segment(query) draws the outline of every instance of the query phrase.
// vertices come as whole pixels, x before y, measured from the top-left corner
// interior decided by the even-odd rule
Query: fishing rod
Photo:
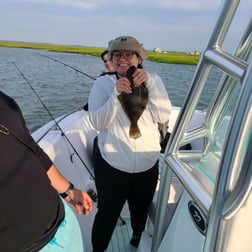
[[[92,80],[96,80],[96,78],[95,78],[92,76],[91,76],[84,72],[74,67],[63,62],[52,57],[46,55],[40,54],[36,53],[41,56],[52,60],[59,63],[63,64],[63,65],[72,69],[75,70],[75,71],[80,73],[92,79]]]
[[[30,82],[25,76],[15,62],[12,62],[19,72],[26,82],[30,87],[39,100],[46,110],[55,124],[57,128],[61,131],[61,135],[64,136],[68,143],[71,147],[81,162],[87,170],[94,181],[95,181],[95,177],[92,172],[85,163],[75,148],[72,144],[68,137],[67,137],[62,129],[49,110],[43,101],[33,87]],[[90,76],[83,72],[75,68],[57,60],[48,56],[42,55],[40,56],[46,57],[50,59],[54,60],[58,62],[75,70],[76,71],[81,73],[95,80],[95,78],[91,76]],[[91,199],[95,202],[97,201],[97,195],[92,188],[88,190],[87,191],[87,192]],[[121,222],[123,226],[124,224],[125,226],[126,222],[122,216],[120,214],[119,219]],[[72,161],[71,157],[70,158]]]
[[[43,101],[33,87],[30,82],[25,76],[21,70],[20,69],[15,62],[12,62],[19,72],[29,86],[37,97],[43,106],[46,110],[57,127],[61,132],[61,135],[64,136],[68,143],[70,145],[74,152],[78,157],[81,162],[87,170],[92,178],[95,180],[95,178],[92,172],[85,163],[75,148],[72,144],[68,137],[67,137],[62,129],[49,110]]]
[[[12,62],[19,72],[29,86],[37,97],[48,113],[58,129],[61,131],[61,135],[64,136],[68,143],[71,147],[81,162],[87,170],[94,181],[95,181],[95,177],[92,172],[85,163],[75,148],[72,144],[68,137],[67,137],[62,129],[49,110],[45,104],[36,91],[31,84],[29,80],[28,80],[20,69],[15,62]],[[87,191],[87,192],[91,199],[95,202],[97,201],[97,195],[93,189],[92,188],[88,190]],[[122,225],[125,225],[126,223],[122,216],[119,216],[119,219],[122,223]],[[71,157],[70,158],[71,160]]]

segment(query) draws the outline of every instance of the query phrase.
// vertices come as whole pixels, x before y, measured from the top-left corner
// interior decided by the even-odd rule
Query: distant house
[[[191,52],[189,53],[192,55],[200,55],[201,53],[200,52],[196,50],[197,51]]]
[[[154,52],[159,52],[159,53],[163,51],[159,48],[157,46],[155,49],[154,47]]]

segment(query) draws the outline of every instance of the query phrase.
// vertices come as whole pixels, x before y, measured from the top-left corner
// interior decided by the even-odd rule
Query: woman
[[[104,66],[108,73],[109,72],[113,72],[115,71],[114,67],[112,63],[108,58],[108,50],[106,50],[101,53],[101,58],[104,64]],[[103,74],[106,73],[105,71]]]
[[[135,139],[129,137],[129,131],[131,122],[124,110],[118,98],[121,93],[131,94],[132,90],[130,82],[126,77],[127,70],[132,66],[138,67],[142,65],[143,60],[147,59],[148,54],[141,44],[135,38],[128,36],[121,36],[109,42],[108,50],[109,57],[113,64],[116,72],[113,74],[101,76],[95,82],[91,90],[89,98],[89,110],[90,120],[94,127],[99,131],[98,140],[98,146],[95,152],[95,170],[96,184],[98,195],[98,211],[95,218],[92,233],[93,252],[105,251],[108,245],[118,218],[125,202],[128,201],[131,217],[131,224],[133,231],[133,235],[130,242],[133,246],[137,247],[146,224],[148,208],[152,201],[156,186],[158,175],[158,161],[160,150],[158,123],[164,123],[168,120],[171,109],[171,103],[169,99],[165,88],[159,76],[148,73],[143,69],[137,68],[133,75],[133,82],[135,87],[139,87],[143,82],[148,90],[148,102],[143,112],[138,121],[138,125],[141,132],[141,136]]]

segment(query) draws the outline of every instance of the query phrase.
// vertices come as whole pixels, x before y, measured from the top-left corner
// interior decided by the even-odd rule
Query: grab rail
[[[185,141],[183,132],[186,132],[186,128],[197,104],[197,102],[206,82],[212,66],[215,66],[223,71],[228,75],[232,76],[233,79],[243,83],[247,68],[247,64],[241,60],[249,55],[250,44],[244,40],[251,36],[248,28],[236,52],[235,56],[230,55],[221,50],[221,48],[231,23],[239,4],[240,0],[226,0],[223,5],[213,32],[209,40],[209,43],[205,51],[202,55],[197,68],[189,91],[184,104],[179,114],[173,133],[170,138],[166,148],[165,155],[161,177],[160,191],[158,197],[156,218],[153,233],[153,241],[151,251],[156,252],[161,242],[163,236],[165,212],[167,201],[169,197],[169,189],[171,178],[171,170],[173,170],[194,199],[196,203],[203,209],[205,214],[208,215],[208,211],[211,203],[207,195],[199,195],[197,185],[187,181],[185,172],[181,167],[184,165],[176,158],[180,155],[177,152],[179,143]],[[226,218],[240,205],[241,201],[238,201],[223,213]],[[206,134],[202,137],[207,137],[208,131],[203,130],[200,132]],[[213,251],[210,245],[207,251]],[[207,115],[211,118],[211,113]]]

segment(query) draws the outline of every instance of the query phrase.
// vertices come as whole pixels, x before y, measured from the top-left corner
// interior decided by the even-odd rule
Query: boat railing
[[[227,101],[230,97],[231,92],[237,84],[240,85],[240,95],[246,96],[244,89],[251,95],[251,66],[251,62],[252,36],[252,18],[250,21],[245,32],[242,37],[238,46],[233,55],[226,52],[222,49],[224,41],[240,2],[239,0],[227,0],[224,1],[216,24],[206,49],[202,54],[191,84],[191,86],[179,115],[172,134],[166,148],[162,171],[160,188],[157,203],[157,211],[153,233],[152,252],[156,252],[161,242],[163,235],[163,226],[167,201],[169,197],[169,191],[172,172],[174,172],[207,218],[213,218],[213,216],[209,216],[209,210],[212,206],[213,196],[216,204],[220,203],[220,198],[214,194],[214,191],[209,192],[200,188],[199,184],[193,179],[188,174],[185,160],[191,155],[198,160],[204,155],[208,147],[206,146],[202,153],[196,153],[184,154],[178,150],[182,143],[187,143],[196,139],[208,139],[212,137],[212,133],[216,127],[216,123],[219,119],[218,115],[225,109]],[[191,132],[187,132],[188,125],[192,117],[212,68],[216,68],[224,73],[216,92],[208,109],[204,124]],[[239,127],[245,126],[249,128],[249,121],[243,122],[245,120],[244,113],[248,114],[252,112],[247,110],[247,104],[251,104],[249,97],[245,98],[240,96],[237,100],[235,107],[233,111],[233,115],[240,124]],[[232,211],[225,210],[224,216],[228,216],[240,203],[233,204]],[[203,251],[214,251],[213,245],[208,243]],[[214,188],[215,192],[222,187],[222,190],[228,190],[224,185],[218,185],[218,188]],[[213,239],[214,235],[213,228],[210,232],[208,239]],[[237,130],[233,137],[239,139],[240,130]],[[239,117],[237,111],[243,107],[243,114]],[[221,210],[216,208],[215,214],[222,215]],[[222,157],[219,158],[218,166],[223,165]],[[246,181],[247,189],[252,185]],[[215,184],[219,181],[217,172]],[[227,151],[223,146],[223,154]],[[244,137],[248,134],[248,130],[246,130]],[[230,124],[234,123],[232,117]],[[227,169],[226,175],[230,173]],[[240,103],[244,103],[242,107]],[[231,126],[229,130],[233,130]]]

